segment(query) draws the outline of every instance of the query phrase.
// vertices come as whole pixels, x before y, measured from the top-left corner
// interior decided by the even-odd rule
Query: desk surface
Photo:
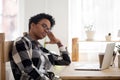
[[[72,63],[68,66],[64,66],[62,70],[61,68],[61,71],[58,75],[60,76],[62,80],[80,80],[78,79],[82,80],[82,79],[86,80],[84,79],[89,80],[87,79],[95,80],[100,79],[98,80],[106,79],[113,80],[111,79],[116,80],[120,80],[120,69],[116,67],[112,67],[108,69],[101,71],[82,71],[74,70],[76,64],[78,64],[78,62],[74,62]]]

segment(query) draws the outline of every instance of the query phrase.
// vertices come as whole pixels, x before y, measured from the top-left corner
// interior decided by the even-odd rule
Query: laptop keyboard
[[[76,64],[75,66],[75,70],[85,70],[92,71],[90,70],[96,71],[100,70],[99,65],[100,64]]]

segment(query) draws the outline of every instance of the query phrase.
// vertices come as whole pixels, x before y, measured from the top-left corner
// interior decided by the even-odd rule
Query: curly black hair
[[[37,24],[40,20],[44,19],[48,19],[49,20],[51,24],[51,28],[49,29],[53,29],[52,28],[55,24],[55,20],[54,19],[51,15],[43,13],[42,13],[35,15],[30,18],[29,21],[29,31],[31,27],[31,23]]]

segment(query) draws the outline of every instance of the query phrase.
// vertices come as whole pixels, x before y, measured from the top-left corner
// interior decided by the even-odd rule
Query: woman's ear
[[[34,28],[36,24],[32,23],[31,24],[31,29],[33,29]]]
[[[31,23],[31,26],[35,26],[36,24],[35,23]]]

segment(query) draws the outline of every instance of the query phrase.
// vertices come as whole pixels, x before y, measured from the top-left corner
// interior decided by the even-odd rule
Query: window
[[[91,25],[93,25],[95,28],[95,40],[105,40],[105,35],[108,35],[106,34],[111,33],[112,35],[112,39],[116,40],[118,39],[117,36],[118,29],[120,28],[120,4],[119,6],[120,0],[70,0],[70,24],[71,30],[72,34],[71,32],[71,37],[78,37],[82,40],[85,40],[86,38],[85,32],[84,30],[84,26]]]
[[[81,40],[86,40],[86,36],[84,27],[88,25],[93,25],[95,28],[95,34],[94,39],[97,40],[102,41],[100,40],[105,40],[105,36],[109,33],[111,33],[112,39],[113,40],[119,40],[119,38],[117,36],[118,31],[120,28],[120,4],[120,0],[69,0],[69,13],[70,11],[69,18],[70,16],[69,21],[70,30],[70,35],[69,35],[71,39],[74,37],[78,37],[80,41]],[[91,53],[102,52],[105,50],[105,44],[107,43],[95,42],[80,42],[79,45],[80,43],[79,48],[80,46],[79,51],[83,53],[80,53],[80,58],[81,57],[91,60],[89,59],[94,59],[95,55],[97,58],[96,54],[93,54]],[[87,53],[89,54],[86,54]]]
[[[18,21],[18,4],[17,0],[0,0],[0,32],[4,32],[5,34],[5,39],[7,40],[11,40],[15,39],[15,38],[18,34],[17,19]]]

